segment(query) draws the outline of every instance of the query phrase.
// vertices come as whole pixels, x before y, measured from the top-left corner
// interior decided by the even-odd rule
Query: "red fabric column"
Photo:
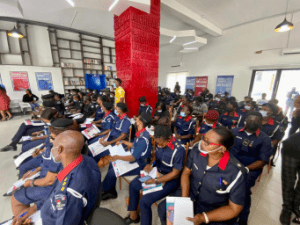
[[[132,7],[130,7],[119,16],[114,16],[115,41],[116,57],[117,77],[122,80],[122,86],[126,93],[125,99],[129,109],[128,116],[138,115],[139,104],[138,100],[141,96],[145,96],[149,104],[154,108],[157,98],[158,77],[159,55],[160,20],[160,0],[151,0],[151,9],[149,14]]]

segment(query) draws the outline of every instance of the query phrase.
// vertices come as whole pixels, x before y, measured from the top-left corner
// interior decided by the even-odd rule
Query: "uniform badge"
[[[251,141],[249,145],[249,147],[252,147],[254,143],[254,141]]]
[[[66,195],[62,194],[59,194],[54,196],[55,204],[57,210],[63,210],[66,204]]]
[[[245,139],[242,144],[245,146],[248,146],[250,142],[250,141],[251,140]]]

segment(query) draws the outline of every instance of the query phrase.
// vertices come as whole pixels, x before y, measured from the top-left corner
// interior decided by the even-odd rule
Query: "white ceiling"
[[[285,13],[287,0],[175,0],[184,5],[190,9],[198,14],[203,16],[210,21],[219,27],[225,29],[245,23],[274,16],[283,13]],[[300,10],[300,0],[289,0],[288,11],[296,11]]]

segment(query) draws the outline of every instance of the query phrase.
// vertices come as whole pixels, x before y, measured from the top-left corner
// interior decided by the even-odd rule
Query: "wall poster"
[[[221,94],[221,96],[224,96],[225,92],[228,92],[230,97],[231,95],[232,89],[234,76],[232,75],[228,76],[219,76],[217,77],[216,88],[216,94]]]
[[[196,77],[186,77],[186,90],[193,90],[194,92],[195,88],[195,81]]]
[[[12,78],[13,91],[25,91],[25,90],[30,88],[29,83],[28,76],[27,72],[10,72],[11,80]]]
[[[37,72],[36,75],[37,83],[39,92],[40,91],[49,90],[53,90],[53,85],[51,75],[51,73],[47,72]]]
[[[206,87],[207,89],[208,81],[208,76],[202,76],[200,77],[196,77],[195,82],[195,96],[199,96],[204,90]]]

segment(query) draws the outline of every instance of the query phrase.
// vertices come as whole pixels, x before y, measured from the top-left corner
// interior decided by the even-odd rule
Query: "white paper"
[[[143,191],[143,195],[144,195],[158,191],[162,190],[163,188],[161,183],[157,185],[155,184],[151,184],[147,185],[144,183],[142,183]],[[148,173],[144,171],[145,170],[140,171],[141,177],[147,176],[148,175],[152,177],[153,179],[157,177],[158,177],[157,167],[155,167]]]
[[[131,123],[132,124],[133,124],[134,126],[135,122],[134,118],[132,118],[130,119]]]
[[[23,180],[22,179],[22,178],[14,183],[13,186],[8,189],[7,194],[9,194],[16,190],[17,189],[23,186],[27,180],[35,179],[36,178],[40,176],[40,172],[37,172],[37,173],[28,178],[27,178]]]
[[[29,218],[30,218],[32,223],[35,225],[42,225],[41,213],[42,212],[38,211],[37,212],[30,216]],[[13,219],[7,221],[6,222],[1,224],[2,225],[11,225],[13,221]]]
[[[134,162],[135,163],[131,163],[127,161],[118,160],[114,162],[112,162],[113,168],[115,172],[116,177],[122,176],[122,175],[139,167],[138,163]]]
[[[23,161],[33,155],[31,154],[37,149],[42,147],[43,145],[44,147],[44,143],[39,145],[38,146],[31,149],[18,156],[19,157],[15,159],[14,162],[17,168],[18,167],[20,166],[20,165]]]
[[[78,113],[77,113],[75,114],[70,115],[70,117],[74,117],[79,116],[84,114]]]
[[[23,142],[28,141],[26,140],[31,140],[33,138],[30,136],[23,136],[22,139]]]
[[[78,115],[72,118],[75,119],[73,120],[80,119],[84,116],[82,115]]]
[[[190,217],[193,218],[194,216],[193,202],[189,199],[189,200],[178,198],[176,200],[175,198],[174,211],[174,225],[193,225],[194,223],[190,221],[187,220],[186,217]]]
[[[112,156],[118,155],[121,156],[127,156],[132,154],[129,152],[125,152],[124,148],[123,147],[121,143],[120,145],[116,145],[112,147],[109,149],[111,157]]]
[[[38,126],[42,126],[45,124],[41,121],[37,121],[29,120],[25,120],[24,123],[26,125]]]
[[[100,130],[94,125],[90,126],[92,127],[87,128],[81,132],[87,139],[90,139],[94,137],[96,135],[94,134],[99,134],[100,132]]]
[[[94,157],[109,149],[111,146],[111,145],[104,147],[101,143],[100,145],[99,141],[96,141],[96,142],[88,146],[88,147],[91,152],[93,156]]]
[[[85,124],[89,124],[93,122],[94,120],[94,118],[85,118],[87,119],[84,121]]]

